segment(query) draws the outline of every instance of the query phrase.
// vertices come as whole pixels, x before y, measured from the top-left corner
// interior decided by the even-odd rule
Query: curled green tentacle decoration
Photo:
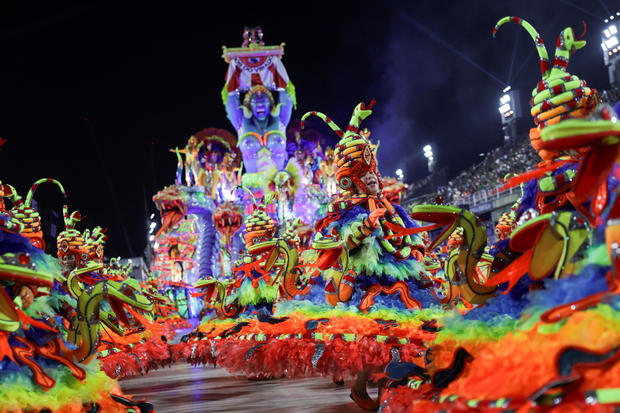
[[[450,295],[458,293],[466,300],[475,304],[481,304],[494,295],[497,290],[497,286],[486,286],[476,282],[476,267],[483,254],[487,239],[486,227],[482,224],[474,214],[467,210],[451,206],[437,205],[418,205],[413,208],[411,215],[413,219],[441,224],[444,228],[440,235],[434,240],[429,248],[431,250],[435,248],[441,243],[458,227],[463,228],[463,246],[451,253],[443,268],[450,283]]]
[[[316,116],[323,120],[339,137],[343,137],[344,133],[338,125],[328,116],[320,112],[315,111],[311,111],[304,114],[301,119],[301,129],[305,128],[304,127],[304,123],[307,118],[311,116]]]
[[[81,213],[80,215],[79,211],[75,211],[70,214],[69,214],[67,205],[63,205],[63,218],[65,225],[66,229],[74,229],[77,223],[82,220]]]
[[[542,76],[543,79],[548,79],[560,77],[566,75],[566,68],[571,54],[575,51],[585,46],[586,40],[577,40],[574,35],[573,29],[570,27],[565,28],[560,34],[558,38],[554,59],[550,67],[548,54],[542,38],[532,25],[523,19],[513,16],[506,16],[498,21],[493,30],[494,38],[499,28],[504,24],[509,22],[513,22],[522,26],[530,35],[536,46],[540,60]]]
[[[212,305],[219,317],[224,318],[236,316],[240,310],[240,307],[234,304],[228,305],[226,303],[227,293],[232,282],[227,282],[213,278],[209,278],[205,279],[202,279],[194,284],[194,288],[199,289],[207,289],[206,298],[207,304],[208,306]]]
[[[533,40],[537,49],[540,61],[541,70],[543,78],[547,77],[549,73],[549,62],[548,53],[542,38],[530,23],[518,17],[512,16],[505,16],[497,22],[493,30],[493,37],[495,37],[500,27],[504,24],[509,22],[513,22],[522,26],[526,30]]]
[[[125,282],[103,281],[84,289],[77,275],[100,269],[103,265],[97,264],[86,268],[72,270],[66,282],[71,295],[77,298],[76,315],[71,325],[67,338],[71,342],[79,347],[75,356],[80,362],[95,354],[100,331],[100,323],[113,324],[115,319],[126,318],[121,304],[126,304],[143,311],[153,311],[153,302]],[[106,299],[112,303],[119,303],[113,307],[116,314],[114,318],[108,313],[104,313],[104,320],[101,319],[100,303]],[[122,333],[117,323],[118,330]]]
[[[252,199],[252,204],[256,207],[258,204],[252,192],[244,185],[238,185],[236,189],[241,189],[248,193],[249,194],[251,199]]]

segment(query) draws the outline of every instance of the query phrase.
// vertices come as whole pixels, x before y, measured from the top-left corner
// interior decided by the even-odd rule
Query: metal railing
[[[468,196],[456,198],[454,203],[458,205],[465,205],[474,206],[478,204],[491,201],[502,198],[503,196],[511,194],[516,191],[520,191],[519,187],[512,187],[508,189],[502,190],[504,184],[501,184],[491,189],[486,189],[480,190]]]

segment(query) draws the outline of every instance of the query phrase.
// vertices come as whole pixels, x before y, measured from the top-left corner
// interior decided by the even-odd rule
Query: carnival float
[[[506,179],[505,187],[522,187],[522,196],[494,228],[495,239],[488,240],[487,229],[472,211],[439,202],[402,208],[399,197],[407,186],[396,178],[382,177],[376,162],[379,146],[362,123],[372,115],[374,100],[358,103],[346,125],[317,110],[302,114],[300,122],[291,121],[298,97],[282,62],[285,45],[265,46],[261,28],[244,29],[242,47],[222,49],[228,68],[221,97],[234,133],[220,127],[206,127],[170,151],[178,159],[174,183],[152,196],[162,223],[152,241],[153,259],[148,279],[134,280],[117,260],[104,261],[105,233],[99,227],[80,231],[81,214],[64,207],[65,230],[58,235],[58,258],[44,254],[39,214],[31,202],[39,184],[55,184],[64,198],[68,196],[59,181],[47,178],[35,181],[24,202],[13,186],[0,183],[0,338],[1,364],[0,411],[154,411],[153,405],[124,396],[115,379],[141,374],[175,362],[217,366],[255,380],[321,376],[332,378],[335,386],[352,379],[351,397],[362,409],[386,412],[423,411],[575,411],[614,412],[620,404],[620,204],[617,200],[620,127],[613,109],[600,101],[597,91],[566,70],[571,55],[586,45],[568,27],[559,34],[553,61],[536,29],[519,17],[504,17],[494,26],[494,36],[505,23],[517,23],[529,33],[540,56],[541,80],[532,91],[531,112],[536,126],[530,130],[531,143],[542,159],[535,170]],[[324,122],[334,135],[328,138],[307,127],[309,121]],[[170,342],[182,326],[190,329],[175,345]],[[366,386],[373,383],[379,388],[377,400],[370,396]],[[187,320],[198,320],[195,329]]]

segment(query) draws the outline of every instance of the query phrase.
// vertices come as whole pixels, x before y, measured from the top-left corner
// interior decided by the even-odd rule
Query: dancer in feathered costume
[[[90,357],[83,357],[83,341],[76,349],[67,338],[73,333],[66,331],[69,326],[60,310],[64,305],[78,307],[78,303],[59,287],[66,279],[57,261],[43,252],[42,234],[40,230],[40,218],[36,210],[29,206],[37,185],[43,182],[53,182],[65,191],[57,181],[45,178],[34,184],[26,201],[22,203],[14,188],[9,185],[2,185],[2,195],[10,198],[14,205],[9,215],[3,212],[0,219],[0,412],[52,411],[57,412],[105,411],[116,412],[138,411],[129,405],[137,405],[124,397],[118,385],[99,370],[97,361]],[[152,406],[144,402],[142,412],[153,411]]]
[[[165,303],[167,299],[152,288],[145,292],[139,282],[129,276],[131,264],[121,265],[116,258],[111,259],[109,265],[104,265],[103,258],[106,236],[100,227],[80,233],[74,226],[81,218],[77,210],[69,216],[66,204],[63,208],[66,228],[57,238],[59,256],[63,266],[65,278],[60,291],[68,291],[76,304],[65,302],[62,307],[62,313],[70,326],[69,337],[77,344],[84,348],[83,354],[96,354],[101,361],[102,370],[112,378],[118,378],[141,374],[170,362],[170,355],[167,348],[167,341],[175,335],[173,326],[177,321],[172,317],[168,317],[160,322],[155,321],[152,313],[155,302]],[[81,326],[79,319],[95,317],[95,321]]]
[[[432,339],[436,333],[433,327],[423,328],[437,313],[438,309],[420,309],[436,301],[420,288],[430,281],[418,259],[422,259],[423,244],[417,233],[423,230],[415,226],[400,207],[393,205],[382,196],[372,148],[364,138],[359,139],[355,128],[371,111],[360,103],[355,112],[350,130],[337,149],[341,188],[349,193],[333,204],[327,217],[318,224],[324,232],[317,235],[300,260],[297,255],[298,238],[293,227],[289,227],[278,239],[272,219],[258,208],[246,222],[246,240],[250,257],[236,270],[245,277],[239,279],[251,299],[266,296],[259,293],[261,283],[268,283],[279,289],[269,290],[276,299],[271,313],[262,308],[255,312],[246,312],[236,319],[205,320],[196,334],[187,337],[187,342],[171,347],[173,357],[196,363],[217,363],[231,371],[256,378],[291,377],[326,375],[339,382],[346,378],[358,377],[352,396],[366,407],[374,405],[366,393],[365,386],[371,372],[380,372],[395,356],[409,360],[422,354],[422,341]],[[316,273],[322,271],[328,274],[327,296],[323,291],[323,285]],[[309,277],[318,277],[317,285],[311,288]],[[321,288],[321,296],[307,291]],[[242,298],[241,289],[230,297]],[[330,287],[338,290],[338,294],[330,294]],[[366,228],[375,228],[363,234]],[[280,276],[280,283],[273,283]],[[360,312],[358,305],[367,312]]]
[[[229,303],[235,302],[242,306],[252,305],[257,306],[267,306],[271,312],[271,306],[279,297],[279,284],[273,269],[273,262],[268,262],[276,243],[276,236],[277,224],[265,211],[265,205],[256,205],[254,212],[246,217],[244,237],[247,253],[242,259],[241,265],[234,267],[233,272],[236,280],[233,293],[226,298]]]
[[[343,131],[326,115],[315,111],[307,113],[302,117],[302,122],[311,115],[321,117],[341,138],[334,152],[337,167],[336,178],[342,195],[328,206],[327,216],[317,222],[316,227],[320,237],[342,239],[348,255],[348,269],[342,275],[329,279],[325,289],[328,302],[334,305],[339,302],[348,302],[357,289],[360,309],[366,312],[373,304],[378,295],[398,295],[401,300],[388,300],[387,304],[400,301],[400,308],[420,308],[420,302],[413,297],[418,296],[429,304],[430,296],[419,291],[430,286],[430,280],[421,262],[425,251],[421,238],[416,234],[420,231],[401,207],[393,204],[383,195],[381,177],[376,168],[376,159],[372,144],[363,136],[359,134],[360,123],[372,113],[373,101],[369,106],[361,102],[355,109],[348,127]],[[321,269],[329,268],[331,263],[320,261]]]

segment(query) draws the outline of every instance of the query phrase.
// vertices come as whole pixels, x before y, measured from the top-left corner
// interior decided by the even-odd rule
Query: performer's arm
[[[387,209],[382,208],[378,208],[370,213],[368,217],[363,220],[362,225],[355,229],[354,228],[353,234],[349,235],[346,241],[346,245],[349,250],[351,250],[359,246],[363,241],[366,238],[370,235],[376,230],[378,226],[378,222],[379,218],[383,217]]]

